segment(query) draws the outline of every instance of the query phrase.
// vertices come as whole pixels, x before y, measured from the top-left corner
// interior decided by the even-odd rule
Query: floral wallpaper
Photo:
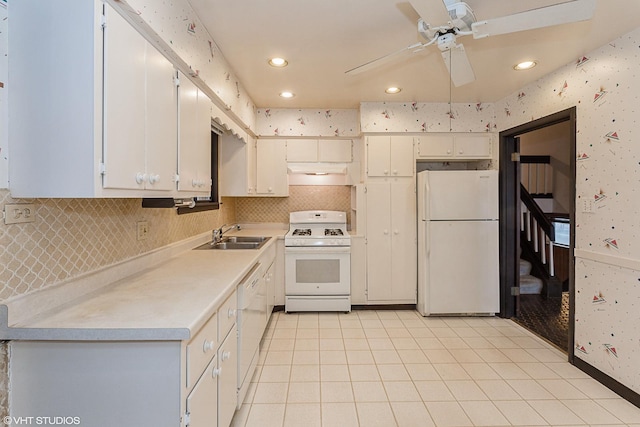
[[[192,76],[196,76],[204,82],[224,104],[225,108],[234,112],[248,129],[255,129],[255,105],[223,56],[219,48],[206,30],[187,0],[168,0],[160,2],[149,0],[112,0],[120,7],[135,18],[151,28],[191,69]]]
[[[485,132],[496,131],[496,122],[493,104],[476,103],[478,104],[444,103],[402,102],[393,102],[375,103],[363,102],[360,107],[362,132]]]
[[[640,349],[640,337],[637,326],[640,322],[640,189],[640,121],[637,107],[640,103],[640,28],[578,59],[574,62],[507,97],[494,105],[499,131],[575,106],[577,110],[576,233],[576,296],[575,355],[635,391],[640,393],[640,366],[637,362]]]
[[[358,109],[325,109],[321,110],[305,109],[277,109],[263,108],[257,110],[256,125],[256,133],[260,136],[288,136],[325,137],[356,137],[360,135],[359,116]]]

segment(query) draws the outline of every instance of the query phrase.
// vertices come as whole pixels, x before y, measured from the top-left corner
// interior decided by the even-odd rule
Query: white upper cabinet
[[[177,153],[177,113],[175,75],[174,66],[149,43],[114,10],[107,8],[105,35],[104,108],[104,188],[162,190],[168,193],[175,189],[175,176]]]
[[[352,161],[352,140],[327,140],[305,139],[289,139],[286,143],[287,145],[286,150],[287,162],[318,162],[349,163]]]
[[[414,175],[414,158],[413,137],[409,136],[366,136],[367,160],[367,176],[372,177],[410,177]]]
[[[257,157],[256,174],[257,184],[256,186],[258,195],[282,196],[288,196],[288,182],[286,152],[286,140],[272,139],[262,139],[257,141]]]
[[[251,137],[247,143],[232,135],[226,134],[220,137],[219,142],[220,163],[219,176],[220,174],[219,191],[220,195],[224,197],[256,196],[256,140]]]
[[[9,140],[20,143],[11,143],[10,168],[10,189],[13,197],[72,197],[81,198],[104,197],[165,197],[210,194],[210,128],[211,104],[204,94],[196,93],[196,104],[190,107],[196,114],[190,117],[193,127],[183,124],[180,129],[193,135],[181,142],[178,164],[178,105],[174,66],[113,8],[101,0],[72,1],[62,0],[55,2],[22,1],[12,5],[11,16],[11,98]],[[175,182],[179,164],[186,173],[178,189]]]
[[[451,133],[438,134],[427,134],[416,138],[416,157],[420,159],[447,160],[491,159],[492,154],[492,148],[493,134],[487,133],[465,133],[461,134]]]
[[[208,97],[200,90],[185,76],[179,73],[179,114],[178,167],[178,190],[190,194],[209,194],[211,190],[211,115],[212,104]]]

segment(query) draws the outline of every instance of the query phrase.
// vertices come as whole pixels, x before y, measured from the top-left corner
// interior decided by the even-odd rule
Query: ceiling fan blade
[[[510,33],[581,21],[587,20],[592,17],[595,9],[595,0],[574,0],[567,2],[531,10],[515,14],[483,21],[479,21],[472,24],[473,37],[476,39],[490,36]]]
[[[410,3],[415,10],[424,21],[432,27],[444,26],[451,20],[450,16],[445,5],[442,0],[409,0]]]
[[[418,51],[423,49],[424,45],[421,43],[416,43],[385,55],[353,68],[345,72],[345,74],[350,75],[355,75],[369,70],[380,66],[386,63],[407,52],[413,52]]]
[[[442,56],[450,74],[454,86],[458,87],[475,81],[475,75],[463,45],[460,44],[448,50],[442,52]]]

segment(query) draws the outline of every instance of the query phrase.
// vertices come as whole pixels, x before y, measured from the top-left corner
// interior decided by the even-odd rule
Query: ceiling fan
[[[473,82],[476,78],[464,47],[457,39],[464,36],[472,35],[475,40],[487,37],[587,20],[593,16],[596,0],[574,0],[487,20],[477,20],[473,11],[467,3],[454,0],[408,0],[420,17],[418,21],[418,33],[428,41],[416,43],[346,71],[347,75],[357,74],[378,66],[404,53],[420,51],[431,45],[436,45],[439,49],[450,74],[452,83],[457,87]]]

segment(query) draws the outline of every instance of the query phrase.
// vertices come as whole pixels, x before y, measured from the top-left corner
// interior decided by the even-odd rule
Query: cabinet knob
[[[447,152],[447,154],[451,154],[451,150],[449,150],[451,149],[447,150],[446,154]]]
[[[273,192],[273,188],[272,187],[268,187],[268,191],[271,192]]]
[[[221,360],[224,361],[230,359],[231,356],[231,352],[229,351],[225,351],[222,353]]]
[[[140,172],[139,171],[136,175],[136,180],[137,184],[141,184],[145,182],[147,179],[147,174]]]
[[[203,344],[203,352],[205,353],[211,350],[213,350],[215,342],[212,340],[210,341],[205,339],[204,343]]]
[[[160,181],[160,175],[156,174],[150,174],[149,177],[149,182],[150,184],[154,184]]]
[[[395,231],[394,229],[394,235],[398,235],[399,233],[400,232],[396,229]]]
[[[384,175],[388,175],[389,173],[389,171],[385,169],[384,172],[383,170]]]
[[[236,316],[236,309],[230,308],[228,310],[228,318],[231,318]]]
[[[459,150],[459,154],[463,154],[463,150]]]
[[[221,373],[221,367],[217,367],[212,369],[212,376],[213,378],[217,378]]]
[[[383,233],[384,235],[388,235],[389,233],[390,232],[386,229],[382,231],[384,232]]]
[[[398,174],[398,171],[397,170],[393,170],[393,174],[396,175]]]

